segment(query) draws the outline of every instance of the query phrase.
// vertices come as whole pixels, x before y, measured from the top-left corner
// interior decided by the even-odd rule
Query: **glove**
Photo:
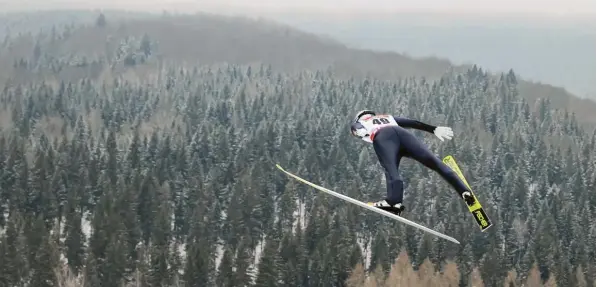
[[[453,136],[453,132],[451,128],[449,127],[445,127],[439,126],[434,129],[434,133],[443,143],[444,139],[450,140]]]

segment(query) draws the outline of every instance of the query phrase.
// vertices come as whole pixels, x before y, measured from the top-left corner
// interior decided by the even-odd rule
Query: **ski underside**
[[[310,182],[291,173],[285,170],[278,164],[276,164],[276,167],[286,174],[291,177],[316,189],[346,201],[375,212],[379,214],[384,215],[393,219],[417,228],[429,233],[460,245],[459,241],[454,238],[431,229],[406,219],[402,217],[384,210],[378,208],[368,204],[344,195],[338,193],[323,187]]]
[[[487,216],[482,206],[472,191],[472,189],[466,180],[463,174],[452,156],[448,155],[449,156],[444,157],[442,161],[452,169],[465,184],[469,189],[471,193],[475,199],[474,203],[471,205],[467,205],[469,212],[470,212],[482,231],[487,230],[492,224],[490,220]]]

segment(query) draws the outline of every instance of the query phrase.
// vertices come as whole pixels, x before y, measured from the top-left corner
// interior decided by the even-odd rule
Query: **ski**
[[[338,193],[315,184],[310,182],[295,175],[285,170],[278,164],[275,164],[277,168],[289,176],[318,190],[359,206],[370,210],[382,215],[384,215],[393,219],[417,228],[429,233],[457,244],[461,244],[457,240],[452,237],[446,235],[423,226],[392,213],[383,210],[372,206],[366,203]]]
[[[472,191],[472,189],[466,180],[464,176],[453,157],[449,155],[444,157],[442,161],[452,169],[465,184],[469,189],[475,200],[472,205],[467,205],[469,211],[472,215],[482,231],[487,230],[492,224],[490,220],[487,216],[481,204],[478,200],[476,196]]]

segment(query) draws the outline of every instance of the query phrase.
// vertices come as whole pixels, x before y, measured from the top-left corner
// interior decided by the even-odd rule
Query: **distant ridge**
[[[134,17],[128,20],[123,12],[117,21],[107,16],[107,27],[98,27],[92,24],[72,30],[64,40],[47,43],[43,51],[57,57],[61,57],[70,53],[91,58],[106,55],[106,45],[115,45],[129,36],[140,38],[145,34],[158,45],[161,59],[176,62],[209,64],[223,62],[242,64],[261,62],[269,64],[275,69],[291,72],[306,69],[326,69],[331,67],[335,74],[341,77],[360,77],[369,76],[385,80],[390,80],[403,77],[426,77],[431,80],[439,78],[448,70],[464,71],[470,67],[452,65],[449,61],[433,58],[415,59],[393,52],[376,52],[368,50],[350,48],[331,38],[325,38],[265,19],[256,20],[243,17],[223,16],[199,12],[195,15],[166,15],[158,17]],[[564,89],[542,84],[532,83],[520,80],[520,94],[532,104],[541,97],[550,99],[554,108],[565,109],[575,113],[580,123],[595,125],[595,102],[578,98],[568,93]],[[17,42],[11,52],[0,56],[0,65],[12,65],[11,59],[31,57],[35,44],[33,37],[22,36]],[[0,73],[0,79],[7,77],[6,73]]]

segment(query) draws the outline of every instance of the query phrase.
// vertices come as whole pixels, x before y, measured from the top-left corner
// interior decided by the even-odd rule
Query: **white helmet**
[[[366,129],[364,127],[359,121],[360,118],[365,115],[370,115],[374,116],[376,115],[374,111],[368,110],[362,110],[357,113],[355,117],[351,123],[351,134],[354,136],[361,138],[365,136],[368,136]]]

